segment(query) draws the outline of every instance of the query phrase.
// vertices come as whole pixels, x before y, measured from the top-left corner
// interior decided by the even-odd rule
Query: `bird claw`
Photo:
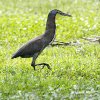
[[[51,67],[49,66],[46,67],[51,70]]]
[[[43,69],[45,65],[43,65],[42,68]]]
[[[46,64],[42,66],[42,70],[46,65],[47,67],[47,68],[51,70],[51,67],[47,64]]]
[[[42,64],[31,64],[31,65],[34,69],[35,71],[35,66],[42,66],[42,70],[46,65],[47,67],[47,68],[51,70],[51,66],[50,68],[49,64],[45,63],[40,63]]]

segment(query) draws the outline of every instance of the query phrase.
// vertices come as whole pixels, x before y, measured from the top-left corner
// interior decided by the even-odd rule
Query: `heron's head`
[[[51,11],[50,10],[50,14],[54,15],[55,17],[57,13],[58,14],[59,14],[63,16],[67,16],[72,17],[71,15],[67,13],[63,13],[62,11],[55,9]]]

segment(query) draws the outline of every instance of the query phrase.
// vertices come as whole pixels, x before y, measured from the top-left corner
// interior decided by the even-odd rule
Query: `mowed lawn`
[[[0,100],[100,100],[100,42],[96,41],[92,42],[82,38],[92,38],[93,40],[97,37],[100,37],[100,1],[98,0],[41,0],[0,0]],[[31,63],[32,59],[18,58],[12,60],[11,57],[14,52],[22,45],[29,40],[43,33],[44,33],[48,12],[53,9],[58,9],[64,12],[69,12],[72,16],[72,18],[58,15],[56,17],[56,24],[57,28],[56,33],[56,40],[64,42],[71,42],[73,45],[65,46],[54,46],[56,47],[49,46],[45,49],[37,59],[36,63],[44,62],[50,64],[52,70],[47,69],[46,66],[43,70],[40,66],[36,66],[36,71],[31,67]]]

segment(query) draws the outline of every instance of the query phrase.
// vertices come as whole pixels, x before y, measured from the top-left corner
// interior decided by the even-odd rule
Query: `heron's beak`
[[[72,15],[71,15],[67,13],[67,14],[64,15],[67,16],[72,17]]]
[[[59,12],[61,13],[58,14],[65,16],[72,17],[70,14],[66,13]]]

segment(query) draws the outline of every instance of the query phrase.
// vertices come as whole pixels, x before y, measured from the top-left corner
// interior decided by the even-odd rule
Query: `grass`
[[[60,1],[56,0],[34,0],[34,2],[31,0],[0,0],[0,99],[3,100],[90,100],[88,99],[95,100],[100,100],[100,43],[92,43],[82,39],[82,37],[91,37],[100,36],[100,0],[87,0],[89,1],[83,0],[64,0]],[[80,45],[72,46],[51,47],[51,46],[47,47],[39,57],[36,62],[37,63],[45,62],[50,64],[52,68],[52,72],[46,68],[42,69],[37,66],[35,72],[30,65],[32,59],[23,59],[19,58],[12,60],[11,59],[12,54],[24,43],[29,40],[43,33],[45,29],[46,18],[49,11],[56,8],[61,10],[65,12],[70,12],[73,16],[72,18],[64,17],[57,15],[56,24],[57,22],[56,40],[67,42],[80,40],[81,44]]]

